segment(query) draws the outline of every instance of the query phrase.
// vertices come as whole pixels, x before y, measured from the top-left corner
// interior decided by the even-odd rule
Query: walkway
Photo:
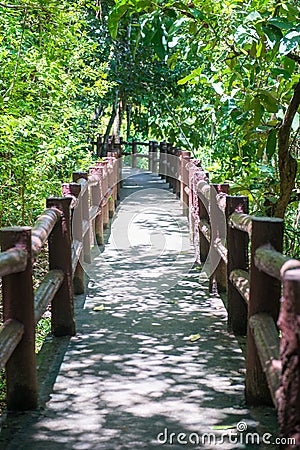
[[[40,378],[43,382],[40,410],[9,418],[1,438],[2,448],[9,450],[68,450],[97,450],[211,448],[230,449],[263,447],[232,443],[206,443],[202,445],[191,445],[205,433],[212,433],[220,439],[222,433],[235,432],[234,426],[244,421],[249,432],[260,426],[269,426],[270,419],[264,424],[251,414],[244,404],[244,360],[235,338],[226,332],[226,312],[219,297],[209,294],[207,284],[199,284],[199,271],[193,268],[193,255],[190,248],[187,221],[181,214],[179,202],[157,175],[126,170],[121,200],[103,253],[94,254],[94,264],[85,268],[90,278],[87,295],[76,298],[77,320],[77,335],[70,340],[49,338],[42,352]]]

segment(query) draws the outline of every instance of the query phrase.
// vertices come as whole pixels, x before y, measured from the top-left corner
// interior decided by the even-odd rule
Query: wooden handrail
[[[93,244],[103,245],[103,228],[104,218],[108,222],[114,211],[120,180],[120,165],[113,154],[104,161],[100,161],[89,172],[78,172],[73,175],[74,182],[61,185],[63,197],[47,199],[47,207],[39,217],[33,227],[19,227],[3,229],[1,231],[0,275],[3,279],[4,324],[0,330],[0,368],[5,365],[8,379],[7,406],[9,410],[23,410],[37,407],[38,390],[34,340],[35,326],[51,302],[51,323],[52,333],[57,336],[74,335],[75,331],[73,296],[73,288],[76,293],[83,293],[85,285],[83,262],[90,262],[90,249]],[[49,269],[35,293],[33,292],[32,275],[32,266],[48,239]],[[23,397],[19,395],[20,388],[24,393]]]

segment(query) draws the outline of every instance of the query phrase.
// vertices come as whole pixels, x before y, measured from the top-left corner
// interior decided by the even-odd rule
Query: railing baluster
[[[3,303],[3,311],[4,321],[11,320],[15,320],[24,325],[24,333],[22,339],[12,354],[6,365],[7,389],[7,406],[9,410],[25,410],[37,408],[38,394],[35,347],[35,329],[34,306],[34,298],[32,278],[31,232],[31,228],[27,227],[15,227],[0,230],[2,252],[16,246],[24,249],[27,253],[27,264],[25,270],[21,272],[9,275],[3,277],[2,281]]]
[[[49,237],[49,269],[52,270],[58,269],[64,271],[64,279],[62,285],[52,301],[52,333],[56,336],[71,336],[75,334],[75,323],[74,316],[73,293],[72,268],[71,234],[70,217],[70,211],[71,197],[64,197],[62,198],[47,198],[47,207],[58,209],[61,213],[61,218],[54,227]]]

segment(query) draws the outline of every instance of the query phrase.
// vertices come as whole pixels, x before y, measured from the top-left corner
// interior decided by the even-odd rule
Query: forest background
[[[300,255],[300,240],[299,177],[297,166],[300,156],[299,121],[300,87],[300,7],[298,1],[240,0],[149,1],[143,0],[61,0],[33,0],[11,1],[0,1],[0,226],[32,224],[44,206],[46,197],[60,195],[61,183],[70,180],[72,171],[87,168],[95,158],[91,143],[98,134],[105,136],[114,135],[115,139],[167,140],[200,158],[214,182],[230,182],[232,194],[248,195],[254,214],[284,217],[286,221],[286,253]]]

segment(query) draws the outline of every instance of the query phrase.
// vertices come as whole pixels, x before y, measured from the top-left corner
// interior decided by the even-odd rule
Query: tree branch
[[[282,218],[284,217],[287,206],[290,200],[291,194],[294,187],[297,170],[297,161],[292,156],[290,150],[290,134],[293,120],[300,104],[300,82],[298,82],[294,90],[294,93],[291,101],[287,109],[282,123],[279,129],[278,140],[278,164],[280,176],[280,196],[276,208],[275,215]]]

